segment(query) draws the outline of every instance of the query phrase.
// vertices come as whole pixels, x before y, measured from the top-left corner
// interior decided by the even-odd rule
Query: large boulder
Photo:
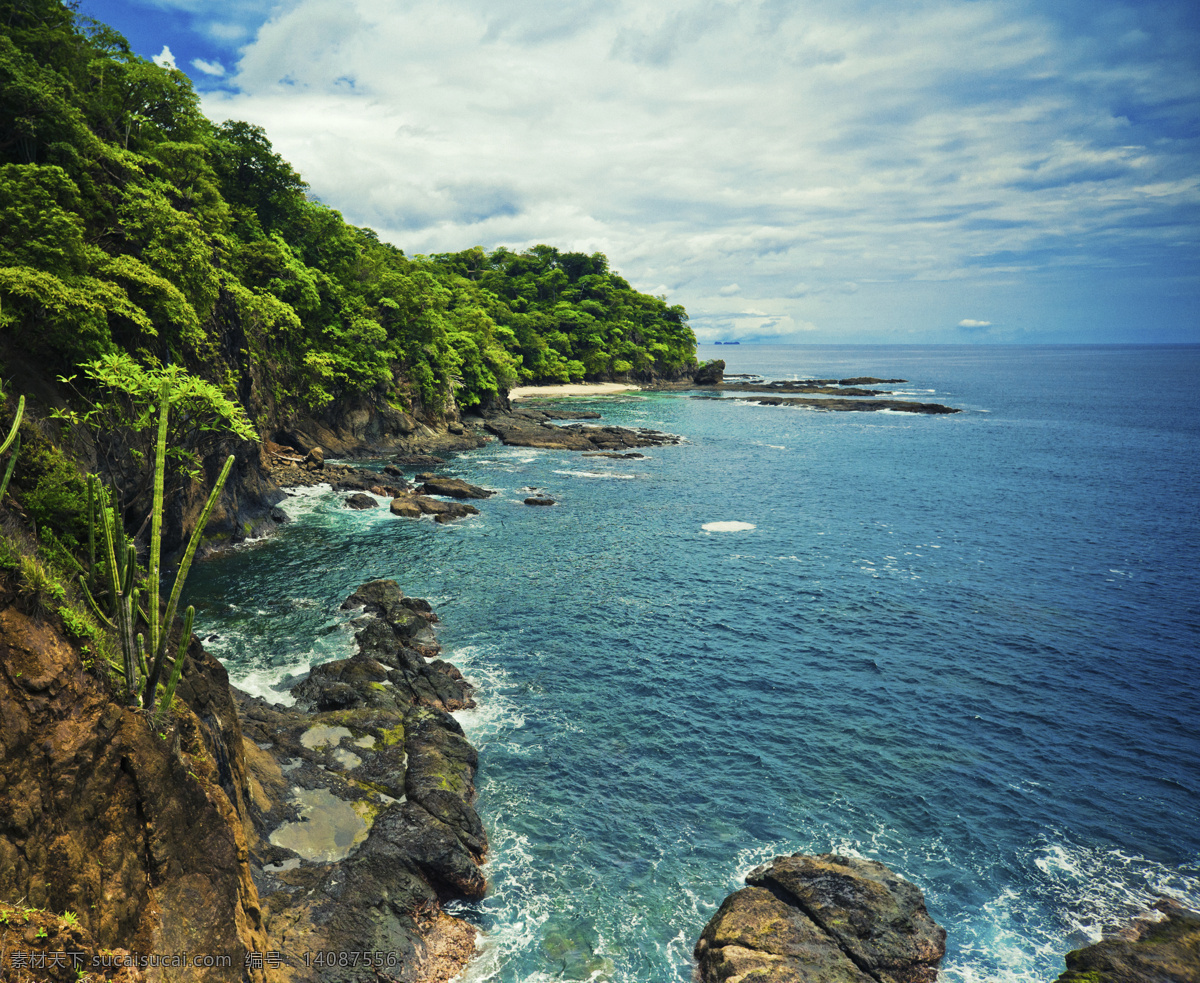
[[[50,620],[30,616],[13,605],[0,606],[0,788],[0,898],[49,912],[71,912],[94,946],[147,953],[204,952],[242,968],[245,953],[273,948],[265,932],[249,859],[243,813],[247,788],[240,730],[223,669],[191,639],[176,702],[166,722],[154,727],[150,716],[115,702],[105,673],[92,672],[79,647]],[[67,950],[70,932],[65,924],[49,944],[33,939],[17,940],[19,950]],[[228,969],[195,969],[188,978],[200,983],[225,983]],[[268,983],[262,968],[247,968],[246,979]],[[69,944],[83,947],[82,936]]]
[[[429,476],[425,480],[420,490],[423,495],[436,495],[457,498],[483,499],[492,496],[496,492],[469,483],[461,479],[435,476]]]
[[[932,983],[945,950],[945,932],[928,916],[920,890],[879,862],[828,854],[817,856],[795,854],[754,869],[746,878],[748,887],[730,896],[706,927],[695,949],[700,983],[720,983],[732,979],[813,983]]]
[[[696,370],[693,381],[697,385],[717,385],[723,383],[723,374],[725,367],[725,361],[717,359],[706,363]]]
[[[1188,910],[1172,899],[1162,899],[1154,905],[1154,910],[1103,941],[1069,953],[1065,959],[1067,970],[1058,979],[1057,983],[1194,983],[1200,979],[1200,913]]]

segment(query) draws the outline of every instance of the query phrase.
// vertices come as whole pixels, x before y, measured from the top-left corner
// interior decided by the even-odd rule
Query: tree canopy
[[[633,290],[600,253],[589,255],[539,245],[524,251],[468,249],[458,253],[410,257],[311,197],[306,184],[259,127],[238,120],[215,124],[205,118],[187,76],[137,57],[120,34],[53,0],[0,0],[0,341],[65,374],[122,352],[152,370],[179,364],[236,399],[247,399],[246,378],[261,392],[248,409],[299,404],[315,411],[344,396],[361,394],[436,410],[451,396],[468,408],[519,382],[556,382],[669,373],[695,364],[695,342],[683,308]]]

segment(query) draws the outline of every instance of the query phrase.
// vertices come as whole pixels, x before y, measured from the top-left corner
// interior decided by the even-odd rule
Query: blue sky
[[[148,58],[168,52],[202,92],[208,115],[260,123],[321,199],[411,253],[550,244],[604,253],[635,286],[686,306],[700,340],[770,340],[819,343],[1200,342],[1200,6],[1191,0],[1009,2],[829,0],[684,0],[654,3],[589,0],[288,0],[280,3],[213,0],[82,0],[81,12],[114,25]]]

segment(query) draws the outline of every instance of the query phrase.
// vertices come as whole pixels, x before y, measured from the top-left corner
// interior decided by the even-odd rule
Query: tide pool
[[[286,675],[354,651],[339,604],[363,580],[389,576],[437,609],[444,655],[476,683],[479,709],[456,715],[481,753],[478,808],[492,838],[488,898],[452,909],[480,926],[482,950],[467,980],[689,981],[692,946],[706,921],[750,867],[779,853],[844,851],[883,861],[924,888],[930,912],[949,932],[945,981],[1046,981],[1062,970],[1061,956],[1164,892],[1200,905],[1200,691],[1195,666],[1199,643],[1200,348],[825,348],[704,345],[699,354],[769,378],[905,377],[898,394],[964,408],[954,416],[826,413],[647,392],[568,402],[614,423],[682,433],[687,443],[624,461],[493,445],[458,456],[444,471],[500,491],[475,518],[446,526],[341,508],[342,496],[311,490],[283,504],[294,519],[277,537],[196,566],[187,590],[201,636],[239,684],[270,696]],[[531,488],[558,500],[553,509],[524,506]]]

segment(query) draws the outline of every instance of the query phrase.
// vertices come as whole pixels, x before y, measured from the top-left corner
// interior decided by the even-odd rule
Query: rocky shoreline
[[[438,621],[427,602],[405,596],[396,581],[382,580],[363,584],[342,606],[363,611],[354,623],[359,651],[352,657],[316,666],[290,689],[297,705],[285,708],[235,691],[241,720],[250,790],[250,864],[262,907],[264,928],[294,971],[292,979],[318,981],[447,980],[459,972],[474,952],[475,928],[445,913],[440,902],[454,897],[481,898],[487,886],[481,867],[488,849],[486,832],[474,807],[474,777],[479,757],[449,711],[475,706],[470,686],[454,666],[437,658],[440,648],[430,627]],[[314,965],[312,953],[380,953],[358,967]]]

